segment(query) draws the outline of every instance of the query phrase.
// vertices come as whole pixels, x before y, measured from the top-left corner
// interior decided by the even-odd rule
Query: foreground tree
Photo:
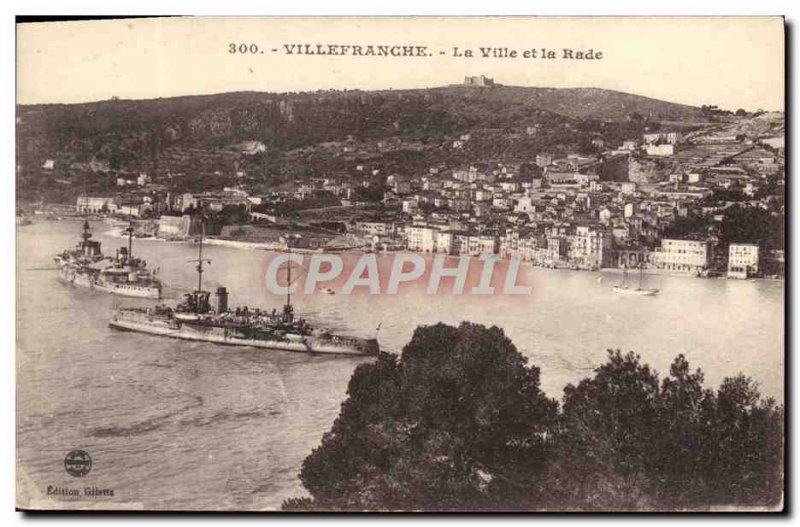
[[[552,451],[546,431],[556,415],[556,402],[546,398],[539,388],[539,370],[530,366],[501,330],[465,323],[457,328],[441,324],[417,329],[399,359],[383,353],[374,364],[359,366],[350,382],[347,399],[332,429],[303,464],[301,479],[319,507],[354,509],[425,509],[514,508],[530,506],[531,490],[543,473]]]
[[[608,360],[590,377],[565,388],[561,410],[539,390],[539,368],[530,367],[499,328],[463,323],[459,328],[443,325],[418,328],[400,357],[383,353],[375,363],[358,366],[351,380],[341,413],[319,447],[304,461],[300,478],[313,497],[286,501],[286,510],[343,509],[460,510],[570,509],[591,510],[680,510],[732,505],[778,506],[782,501],[784,412],[772,399],[763,399],[753,381],[742,375],[725,379],[717,392],[703,387],[703,371],[691,369],[684,355],[678,355],[663,381],[637,354],[609,350]]]
[[[679,355],[671,366],[669,375],[659,384],[658,376],[632,352],[624,356],[618,351],[610,351],[607,363],[598,368],[594,377],[566,387],[556,442],[558,449],[557,461],[551,467],[539,501],[561,506],[591,509],[674,509],[729,505],[776,506],[782,498],[783,410],[770,399],[763,400],[753,381],[743,375],[725,379],[716,393],[703,387],[703,374],[701,370],[692,371],[683,355]]]

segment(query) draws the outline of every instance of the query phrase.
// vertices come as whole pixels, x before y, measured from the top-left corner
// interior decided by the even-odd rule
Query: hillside
[[[568,119],[594,119],[604,121],[624,121],[635,113],[651,120],[688,121],[702,118],[700,109],[629,94],[594,88],[565,89],[514,87],[502,87],[488,89],[449,87],[420,90],[365,92],[358,91],[275,94],[249,92],[136,101],[118,100],[72,105],[18,106],[18,133],[21,138],[58,150],[65,146],[107,134],[127,136],[127,143],[138,143],[145,139],[153,148],[163,141],[215,146],[247,140],[256,140],[289,148],[345,138],[349,135],[368,137],[413,134],[435,134],[461,132],[473,128],[518,128],[534,124],[548,124]]]
[[[625,121],[634,113],[655,121],[687,121],[704,120],[700,108],[684,105],[616,91],[596,88],[548,88],[501,86],[486,90],[477,90],[456,86],[439,89],[444,92],[474,100],[492,100],[512,104],[524,104],[576,119],[594,119],[606,121]]]
[[[278,94],[243,92],[146,100],[114,100],[68,105],[17,106],[17,137],[18,189],[30,189],[34,195],[51,194],[48,181],[38,172],[45,160],[55,160],[53,174],[65,186],[63,200],[80,189],[113,186],[113,174],[145,172],[158,178],[182,176],[175,190],[196,190],[234,183],[236,172],[247,172],[248,183],[265,188],[291,178],[312,175],[343,168],[347,151],[379,158],[387,170],[406,172],[439,163],[455,164],[500,159],[526,160],[539,151],[586,151],[598,134],[613,144],[640,134],[644,128],[657,129],[659,120],[690,122],[701,118],[700,109],[608,90],[533,88],[500,86],[488,89],[454,86],[421,90],[335,91]],[[466,132],[472,135],[468,145],[457,151],[451,147],[453,139]],[[243,155],[240,146],[250,143],[264,149],[257,155]]]

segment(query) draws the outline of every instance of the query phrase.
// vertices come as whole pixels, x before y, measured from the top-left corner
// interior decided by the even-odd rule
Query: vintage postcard
[[[784,19],[777,17],[562,18],[555,17],[175,18],[17,23],[16,138],[16,506],[23,510],[342,511],[779,511],[784,509],[785,209]]]

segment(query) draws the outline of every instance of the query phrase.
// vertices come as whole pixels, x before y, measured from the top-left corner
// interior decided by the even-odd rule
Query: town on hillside
[[[624,269],[727,278],[782,277],[784,273],[785,171],[784,114],[775,112],[727,111],[704,105],[693,122],[634,113],[614,122],[588,117],[568,117],[532,110],[504,117],[500,124],[484,120],[439,127],[451,115],[410,115],[403,109],[393,120],[397,132],[349,134],[337,139],[306,133],[307,140],[281,143],[231,132],[222,141],[190,142],[180,135],[193,127],[212,136],[230,123],[222,114],[193,120],[183,127],[165,126],[158,143],[124,151],[116,146],[87,155],[79,148],[43,140],[23,127],[45,109],[18,111],[17,126],[22,128],[17,167],[18,216],[133,218],[137,235],[176,240],[197,236],[202,215],[208,237],[282,248],[290,231],[298,249],[396,251],[474,255],[493,253],[502,258],[516,257],[535,266],[573,270]],[[447,88],[466,97],[491,97],[505,88],[484,77],[466,77],[463,85]],[[306,107],[288,102],[275,110],[294,123]],[[335,97],[320,93],[314,104],[345,104]],[[121,105],[126,101],[108,101],[102,104]]]

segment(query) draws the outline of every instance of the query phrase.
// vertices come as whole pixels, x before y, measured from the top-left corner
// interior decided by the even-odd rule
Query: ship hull
[[[122,284],[105,284],[95,283],[93,288],[100,291],[121,296],[130,297],[150,299],[161,299],[161,289],[154,287],[145,287]]]
[[[318,354],[353,355],[363,356],[376,355],[378,351],[377,341],[373,339],[358,339],[360,345],[334,342],[313,337],[294,340],[284,340],[243,338],[230,335],[221,328],[213,328],[195,327],[189,324],[177,324],[157,321],[147,322],[116,318],[109,322],[109,327],[119,330],[130,331],[183,340],[198,341],[224,345],[251,347],[265,349]],[[353,341],[357,339],[347,339]]]
[[[105,283],[94,278],[88,274],[79,272],[70,266],[62,264],[58,269],[58,279],[64,283],[120,296],[149,299],[161,299],[161,289],[157,287],[149,287],[125,284],[121,284]]]
[[[632,296],[654,296],[658,294],[659,290],[657,289],[650,289],[640,288],[634,289],[616,286],[613,289],[615,293]]]

